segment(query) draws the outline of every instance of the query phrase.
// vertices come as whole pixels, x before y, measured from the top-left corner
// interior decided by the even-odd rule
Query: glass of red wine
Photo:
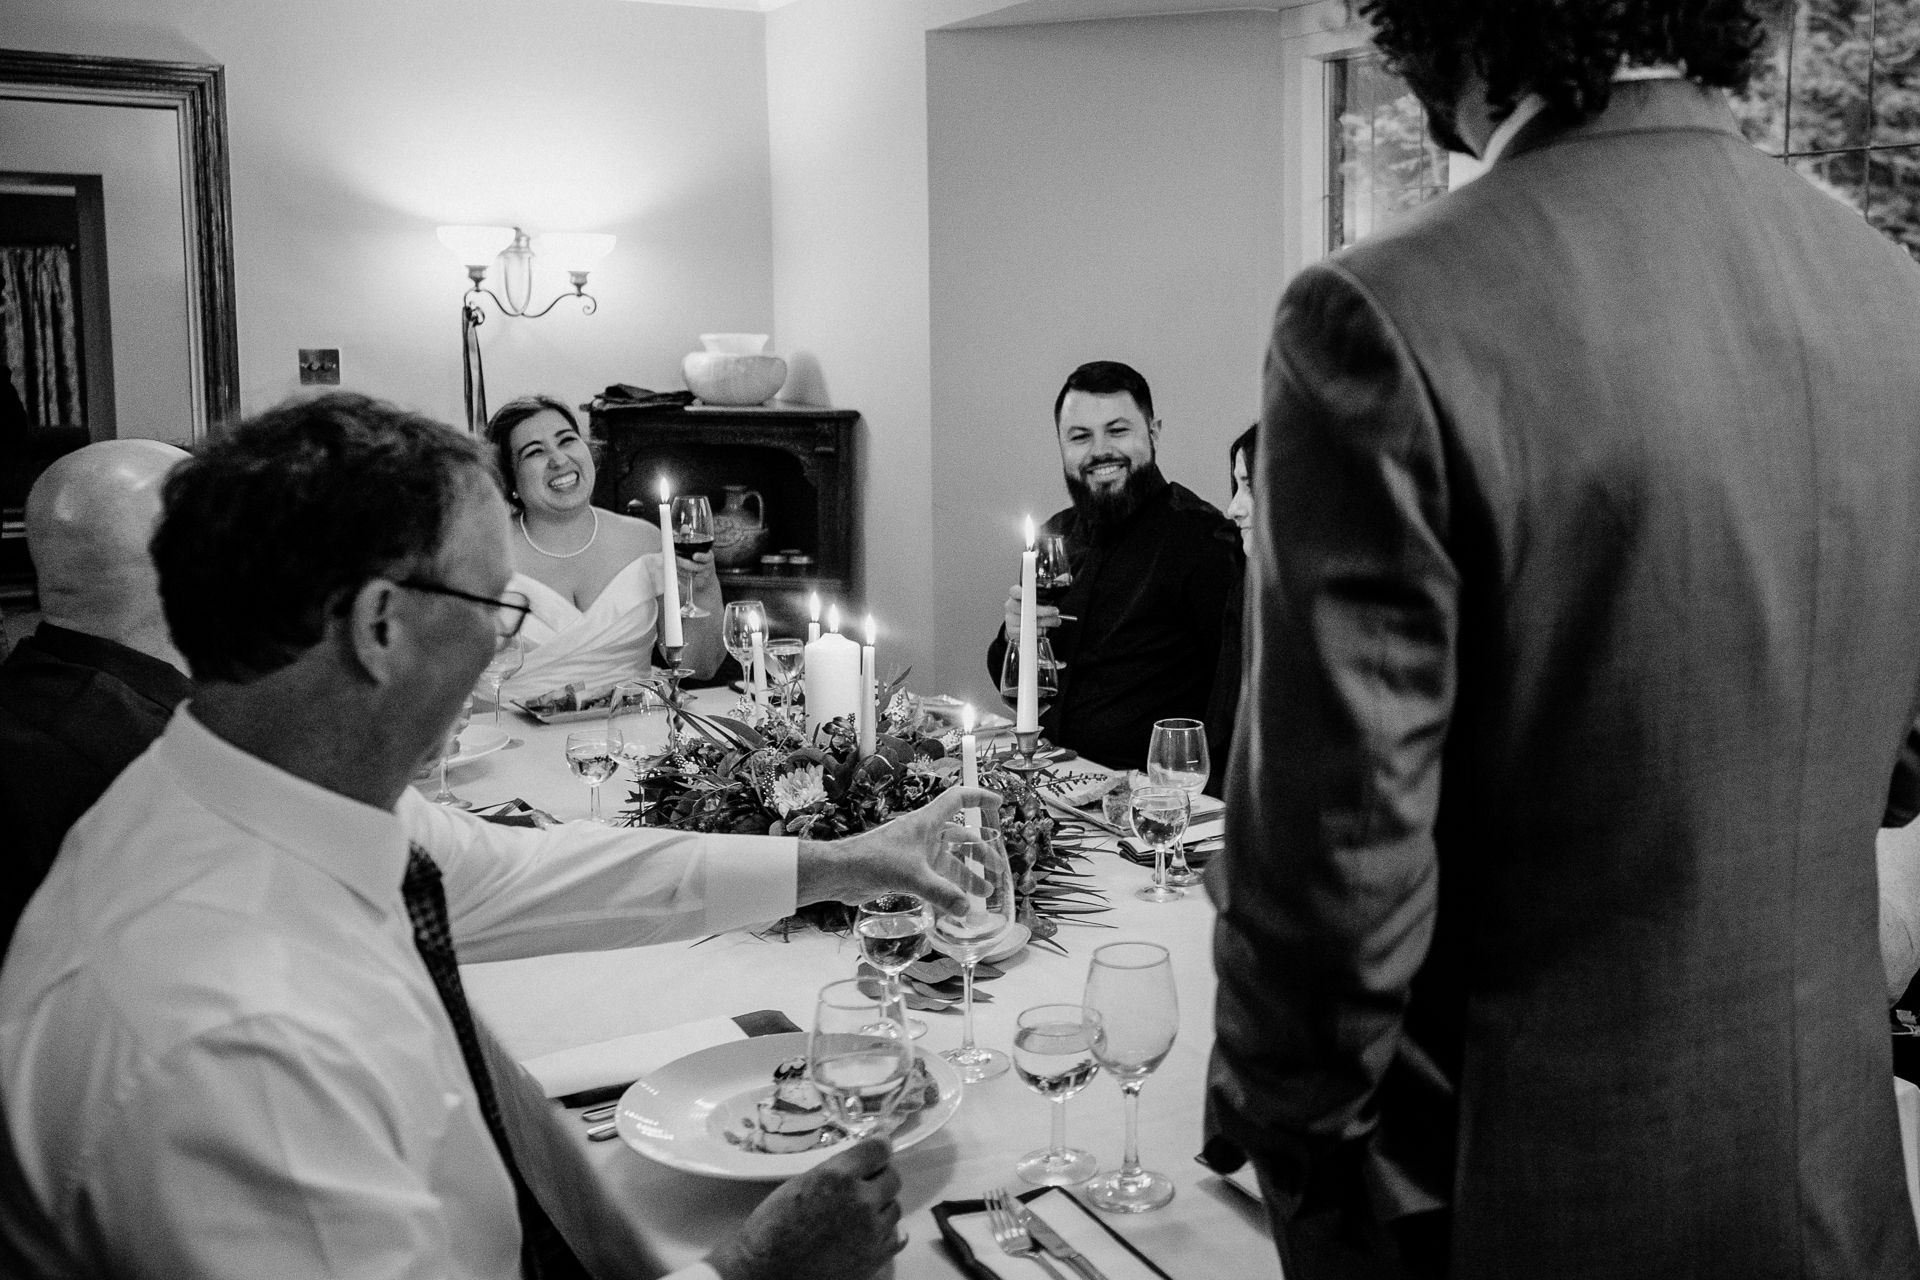
[[[714,541],[713,517],[708,499],[703,495],[684,495],[673,498],[671,509],[673,531],[674,555],[691,558],[699,554],[712,552]],[[683,587],[680,613],[683,618],[701,618],[709,616],[711,612],[694,603],[690,576]]]
[[[1064,536],[1057,534],[1043,534],[1036,540],[1036,604],[1057,607],[1064,598],[1073,579]]]
[[[1037,646],[1036,663],[1036,699],[1038,713],[1043,717],[1058,693],[1060,664],[1056,661],[1049,641],[1043,633],[1034,639]],[[1000,692],[1007,704],[1017,710],[1018,696],[1020,645],[1026,642],[1026,636],[1008,642],[1006,648],[1000,680]]]

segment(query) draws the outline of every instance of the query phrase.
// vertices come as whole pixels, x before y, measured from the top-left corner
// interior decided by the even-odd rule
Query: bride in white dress
[[[653,661],[665,571],[660,529],[654,524],[591,506],[596,470],[590,447],[571,411],[560,401],[541,395],[512,401],[494,414],[487,429],[514,509],[512,539],[515,572],[509,589],[523,593],[533,608],[518,637],[527,652],[523,667],[502,688],[503,700],[523,700],[570,685],[594,691],[646,671]],[[725,655],[720,633],[724,605],[710,554],[677,561],[683,576],[682,594],[707,610],[709,617],[684,619],[682,663],[703,678],[711,675]]]

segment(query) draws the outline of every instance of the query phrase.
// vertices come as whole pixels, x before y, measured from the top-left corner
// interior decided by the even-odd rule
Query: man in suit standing
[[[1492,162],[1484,177],[1294,281],[1281,304],[1267,366],[1248,630],[1253,652],[1230,783],[1233,838],[1211,885],[1217,900],[1218,1037],[1209,1094],[1217,1131],[1252,1157],[1266,1186],[1287,1277],[1914,1277],[1920,1249],[1903,1185],[1877,933],[1874,839],[1920,678],[1920,272],[1853,212],[1743,141],[1721,91],[1744,86],[1763,49],[1764,0],[1596,5],[1367,0],[1381,47],[1426,102],[1437,133]]]

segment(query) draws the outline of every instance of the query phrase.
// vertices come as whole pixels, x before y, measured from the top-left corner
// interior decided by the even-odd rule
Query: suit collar
[[[116,679],[163,710],[171,710],[191,693],[188,678],[172,665],[112,640],[43,622],[19,648],[27,653],[37,652],[57,661],[98,670]]]
[[[1520,129],[1500,159],[1507,163],[1531,152],[1570,142],[1625,134],[1676,131],[1701,131],[1742,137],[1724,93],[1686,80],[1651,80],[1616,83],[1608,109],[1586,123],[1570,127],[1564,114],[1551,111],[1542,112]]]

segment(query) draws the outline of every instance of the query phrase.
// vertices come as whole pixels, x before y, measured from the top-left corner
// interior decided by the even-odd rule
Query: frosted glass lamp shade
[[[613,248],[617,239],[613,234],[574,232],[549,232],[535,237],[534,244],[536,255],[550,264],[570,273],[588,274]]]
[[[514,228],[492,226],[450,225],[436,228],[439,240],[468,267],[489,267],[503,250],[513,242],[515,235]]]

